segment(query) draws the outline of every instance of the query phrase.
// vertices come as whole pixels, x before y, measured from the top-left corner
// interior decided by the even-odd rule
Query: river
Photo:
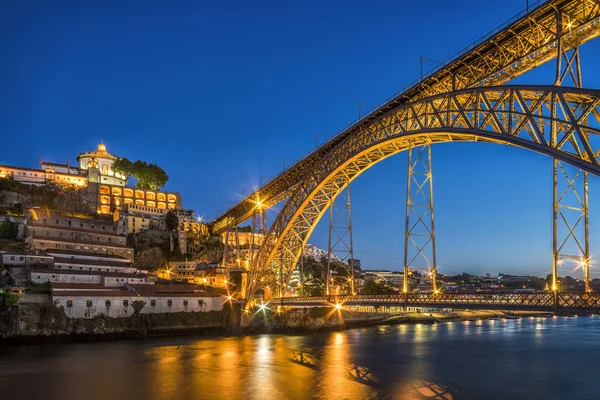
[[[373,327],[337,332],[293,336],[265,335],[238,337],[192,337],[164,338],[135,341],[14,346],[3,348],[0,354],[0,391],[3,399],[89,399],[271,399],[497,399],[600,399],[600,316],[583,317],[525,318],[515,320],[502,320],[449,322],[433,325],[402,325]]]

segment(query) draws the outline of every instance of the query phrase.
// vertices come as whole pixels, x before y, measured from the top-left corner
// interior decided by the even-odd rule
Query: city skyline
[[[475,7],[478,18],[463,29],[443,30],[444,12],[435,14],[429,34],[411,36],[416,48],[402,48],[401,55],[394,51],[392,31],[406,36],[420,28],[416,23],[390,28],[393,12],[384,7],[366,10],[352,2],[343,10],[322,6],[317,13],[293,19],[293,6],[283,6],[261,14],[261,6],[236,8],[230,21],[210,19],[221,12],[218,7],[165,13],[159,6],[133,15],[135,23],[120,21],[122,10],[103,11],[110,25],[81,24],[78,19],[99,10],[89,8],[37,10],[65,18],[61,26],[47,18],[41,26],[16,26],[8,19],[26,12],[17,6],[4,14],[3,30],[28,43],[17,48],[4,41],[3,52],[21,60],[1,67],[5,76],[14,76],[1,100],[9,117],[0,125],[7,134],[6,145],[16,148],[1,163],[34,166],[40,156],[49,161],[65,161],[103,141],[117,155],[158,163],[172,177],[167,187],[181,192],[186,204],[209,220],[239,199],[245,191],[274,175],[314,148],[316,137],[321,143],[357,118],[359,102],[367,102],[363,114],[419,75],[419,56],[442,60],[473,40],[473,32],[483,34],[525,5],[516,1]],[[432,146],[439,273],[498,271],[545,276],[551,269],[551,159],[517,148],[473,143]],[[366,268],[402,269],[406,154],[400,154],[373,168],[352,184],[356,255]],[[600,242],[594,234],[600,221],[593,201],[600,193],[597,176],[590,179],[590,223],[592,258]],[[551,84],[552,66],[547,65],[514,81]],[[308,241],[326,248],[327,229],[322,222]],[[594,66],[594,50],[600,47],[594,42],[582,46],[582,58]],[[587,87],[600,87],[600,78],[584,67],[583,76]],[[203,59],[197,41],[217,52],[219,61]],[[240,34],[252,23],[265,24],[248,38]],[[357,57],[356,47],[375,58],[367,62]],[[314,31],[332,30],[326,41],[321,42]],[[425,5],[412,5],[401,10],[423,13]],[[331,27],[326,18],[336,11],[342,15]],[[447,13],[457,19],[463,11],[448,7]],[[111,51],[118,52],[119,63],[111,62]],[[307,18],[313,23],[309,29],[301,23]],[[81,58],[72,64],[65,62],[76,55]],[[50,67],[41,73],[41,59]],[[195,17],[208,23],[198,28]],[[352,24],[366,19],[359,30]],[[136,60],[127,51],[136,52]],[[269,212],[270,222],[276,214]]]

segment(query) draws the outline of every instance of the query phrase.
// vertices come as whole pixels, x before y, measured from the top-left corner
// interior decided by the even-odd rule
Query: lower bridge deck
[[[337,304],[344,306],[383,306],[474,309],[519,310],[577,312],[600,312],[600,293],[568,292],[545,292],[541,293],[403,293],[388,295],[338,295],[310,297],[295,297],[273,298],[269,302],[272,306],[301,307],[335,306]]]

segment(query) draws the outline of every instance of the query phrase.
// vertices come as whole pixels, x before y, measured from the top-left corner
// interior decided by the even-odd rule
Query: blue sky
[[[364,110],[379,103],[419,76],[419,56],[442,61],[523,8],[526,1],[481,2],[476,0],[412,2],[384,1],[334,1],[176,2],[156,1],[55,2],[7,1],[0,3],[1,104],[2,164],[36,166],[40,159],[75,162],[77,153],[93,149],[101,139],[113,154],[160,164],[171,177],[166,189],[181,192],[185,206],[210,219],[240,198],[241,194],[273,175],[314,148],[317,132],[323,141],[355,120],[359,101],[368,103]],[[451,144],[433,146],[438,261],[440,272],[507,272],[541,274],[551,271],[551,159],[524,150],[488,144]],[[401,268],[402,259],[406,170],[406,154],[400,154],[375,166],[352,184],[355,252],[367,268]],[[582,47],[584,86],[600,89],[598,70],[600,45],[596,40]],[[600,211],[594,210],[600,190],[599,178],[590,178],[592,256],[600,252]],[[517,82],[549,84],[553,81],[552,65],[522,76]],[[309,241],[326,248],[327,232],[322,222]]]

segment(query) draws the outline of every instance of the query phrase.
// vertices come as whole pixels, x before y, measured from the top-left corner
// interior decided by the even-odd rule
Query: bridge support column
[[[553,255],[552,288],[557,299],[556,292],[560,290],[559,277],[559,267],[566,262],[570,263],[570,270],[574,267],[582,270],[586,293],[591,291],[590,282],[589,223],[588,192],[588,172],[583,170],[575,170],[558,159],[553,159]],[[564,25],[562,12],[556,12],[558,36],[555,86],[562,86],[568,79],[574,87],[582,88],[582,76],[580,62],[579,43],[570,43],[566,41],[565,35],[570,33],[570,24]],[[559,126],[555,121],[551,123],[551,136],[552,146],[562,142],[564,146],[572,146],[571,151],[584,153],[572,136],[573,132],[567,132],[564,127]],[[552,99],[552,117],[557,118],[557,99]],[[581,131],[581,135],[589,135]],[[568,113],[575,113],[573,109]]]
[[[225,231],[224,244],[224,251],[223,255],[222,264],[225,267],[239,267],[241,262],[241,255],[240,251],[239,242],[238,228],[236,225],[233,229],[229,228]]]
[[[328,255],[327,260],[326,295],[347,294],[356,294],[354,285],[355,277],[355,263],[353,246],[352,225],[350,181],[348,180],[344,188],[336,197],[330,196],[329,218]]]
[[[267,230],[266,214],[260,205],[254,210],[252,217],[251,233],[250,250],[250,263],[253,262],[257,252],[261,245]]]
[[[410,147],[408,151],[408,168],[404,252],[404,280],[403,291],[408,294],[409,289],[409,278],[413,270],[426,270],[431,278],[433,291],[438,292],[435,235],[433,192],[431,155],[431,147],[428,143],[422,146]]]

